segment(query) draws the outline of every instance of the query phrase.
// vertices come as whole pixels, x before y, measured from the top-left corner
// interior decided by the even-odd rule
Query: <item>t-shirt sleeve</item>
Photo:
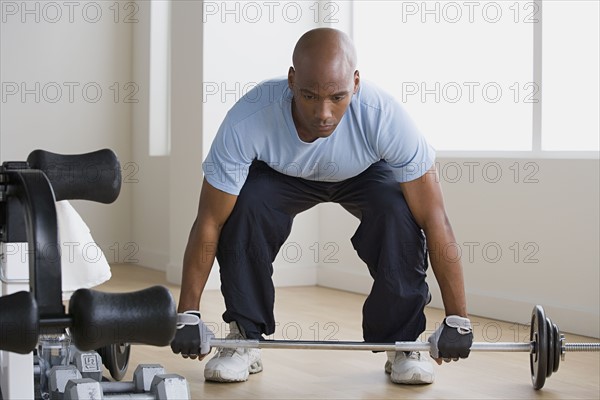
[[[252,153],[252,148],[245,143],[226,117],[219,129],[206,158],[202,165],[205,179],[214,187],[229,194],[238,195],[247,178],[250,165],[255,157]]]
[[[427,141],[402,105],[395,100],[387,102],[387,107],[381,117],[381,124],[377,142],[377,147],[380,155],[389,165],[392,169],[398,182],[409,182],[422,176],[431,168],[435,161],[435,150]]]

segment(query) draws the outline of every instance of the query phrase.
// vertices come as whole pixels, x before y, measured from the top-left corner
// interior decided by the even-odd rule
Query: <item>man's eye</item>
[[[303,97],[307,100],[312,100],[316,99],[316,96],[308,94],[303,94]]]
[[[345,96],[341,95],[343,96],[334,96],[334,98],[333,98],[335,102],[338,102],[344,100]]]

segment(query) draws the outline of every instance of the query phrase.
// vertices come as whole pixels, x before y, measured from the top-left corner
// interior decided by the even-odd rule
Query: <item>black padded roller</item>
[[[39,334],[38,313],[38,309],[37,304],[31,292],[21,291],[13,294],[0,297],[0,350],[24,354],[31,352],[35,347],[37,343]]]
[[[70,155],[57,154],[42,150],[36,150],[29,154],[27,161],[31,168],[42,170],[46,175],[51,183],[57,201],[62,200],[88,200],[108,204],[114,202],[119,194],[121,186],[121,177],[120,164],[114,152],[108,148],[89,153]]]
[[[86,351],[93,350],[116,343],[140,343],[157,346],[167,346],[175,335],[177,316],[176,307],[172,296],[168,289],[162,286],[155,286],[141,291],[126,293],[105,293],[87,289],[80,289],[74,292],[70,299],[69,306],[69,313],[72,320],[71,333],[74,344],[81,350]]]

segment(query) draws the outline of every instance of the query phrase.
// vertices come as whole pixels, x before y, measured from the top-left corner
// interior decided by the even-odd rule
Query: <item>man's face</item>
[[[358,90],[359,80],[359,75],[357,70],[353,75],[348,73],[346,68],[320,68],[299,68],[298,72],[291,66],[288,75],[288,84],[294,95],[294,101],[292,107],[292,114],[300,139],[306,142],[312,142],[319,138],[325,138],[332,134],[349,106],[352,96]]]

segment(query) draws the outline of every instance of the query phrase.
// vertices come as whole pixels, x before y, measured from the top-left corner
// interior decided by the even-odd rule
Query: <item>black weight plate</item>
[[[554,369],[555,351],[555,341],[553,325],[550,319],[546,317],[546,326],[548,334],[548,354],[547,358],[548,362],[546,374],[547,378],[551,376]]]
[[[538,390],[542,388],[545,382],[548,363],[547,359],[548,355],[547,351],[548,347],[548,337],[546,320],[544,311],[541,306],[537,305],[534,308],[532,312],[530,334],[530,340],[533,344],[533,350],[530,354],[530,366],[532,382],[534,389]]]
[[[555,344],[554,357],[554,361],[553,372],[557,372],[559,367],[560,362],[562,353],[562,343],[560,330],[559,330],[557,325],[553,323],[554,338]]]
[[[127,371],[130,353],[130,343],[123,343],[121,344],[114,344],[106,346],[102,349],[101,355],[104,365],[108,370],[113,378],[118,381],[122,380]]]

